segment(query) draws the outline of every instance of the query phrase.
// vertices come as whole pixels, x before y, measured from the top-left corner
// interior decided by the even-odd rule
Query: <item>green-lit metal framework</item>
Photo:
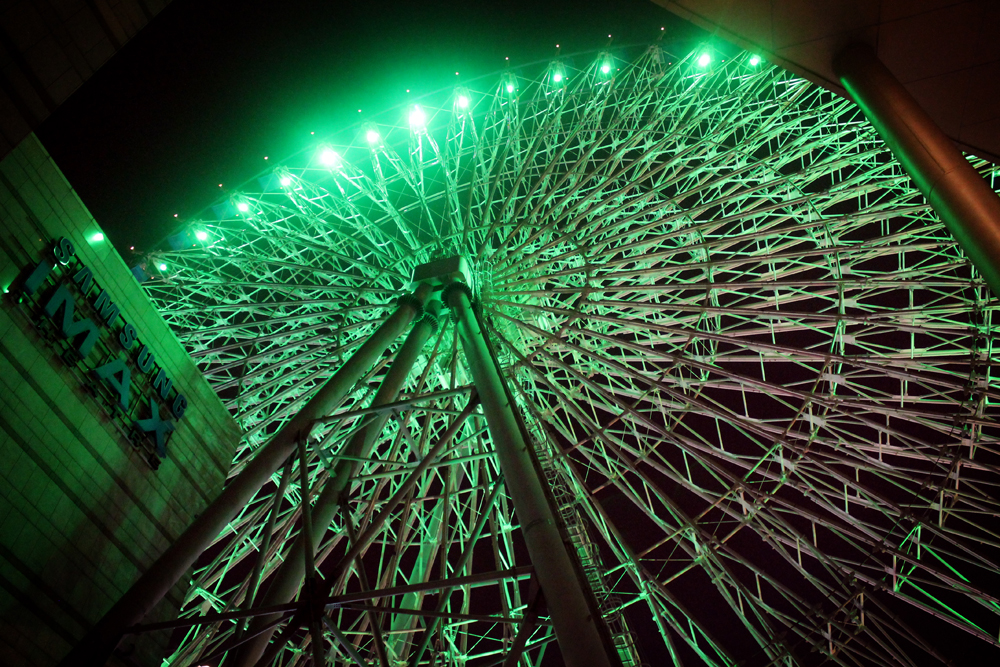
[[[994,304],[987,287],[854,105],[747,54],[676,57],[655,45],[632,56],[606,53],[556,61],[423,99],[418,115],[405,108],[292,159],[186,226],[186,247],[153,254],[146,290],[247,433],[233,466],[234,476],[410,292],[414,268],[447,256],[468,259],[479,316],[533,446],[535,463],[624,664],[908,665],[950,660],[955,635],[996,658],[1000,626],[997,389],[991,378]],[[313,499],[346,463],[350,490],[318,535],[314,561],[329,603],[319,624],[276,631],[267,657],[284,666],[313,660],[316,634],[329,664],[538,665],[557,655],[544,605],[539,606],[520,530],[481,411],[476,406],[437,455],[426,454],[470,403],[472,379],[455,325],[444,310],[396,394],[370,405],[403,340],[381,357],[329,416],[319,420],[308,442],[232,521],[197,566],[181,620],[184,635],[169,665],[205,664],[228,650],[227,664],[245,664],[234,644],[260,630],[244,620],[262,600],[300,534],[302,460]],[[371,525],[371,540],[356,558],[342,558]],[[373,424],[378,426],[362,450],[346,448]],[[973,163],[993,183],[993,165]]]

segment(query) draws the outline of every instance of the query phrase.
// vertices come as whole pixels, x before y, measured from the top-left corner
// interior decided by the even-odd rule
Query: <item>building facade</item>
[[[7,665],[54,665],[221,489],[240,431],[141,289],[135,275],[122,260],[33,134],[0,162],[0,283],[4,289],[0,306],[0,663]],[[121,664],[159,665],[170,636],[163,632],[127,637],[118,650]],[[146,619],[150,622],[172,617],[180,608],[188,581],[183,581]]]

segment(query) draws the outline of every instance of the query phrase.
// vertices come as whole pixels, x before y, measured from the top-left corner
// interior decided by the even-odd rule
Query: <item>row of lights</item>
[[[409,115],[409,124],[412,130],[419,130],[425,126],[427,119],[426,113],[418,106],[414,106]],[[334,167],[340,164],[340,156],[334,151],[330,149],[324,149],[320,155],[320,162],[326,166]],[[377,144],[381,138],[379,132],[374,129],[367,129],[365,136],[368,144]],[[461,109],[467,109],[471,102],[467,95],[461,94],[456,97],[456,106]],[[708,66],[712,61],[711,55],[707,53],[702,53],[697,60],[698,65],[703,68]],[[561,71],[555,70],[552,75],[552,82],[561,83],[564,79],[568,79]],[[504,87],[509,94],[515,92],[516,86],[512,78],[508,80]],[[604,62],[599,69],[604,74],[611,73],[612,65],[608,62]],[[753,54],[749,60],[749,64],[754,67],[760,64],[762,58]],[[282,185],[290,185],[290,180],[286,176],[282,180]]]
[[[409,123],[412,130],[419,130],[425,126],[427,118],[426,113],[418,106],[414,106],[409,115]],[[331,168],[340,165],[340,157],[337,152],[328,148],[324,148],[319,155],[320,163]],[[377,144],[382,138],[377,130],[371,128],[366,131],[365,137],[369,144]],[[467,95],[461,94],[456,97],[456,106],[461,109],[467,109],[471,102]],[[703,68],[711,64],[712,59],[709,53],[702,53],[697,60],[697,64]],[[552,81],[557,84],[562,82],[566,77],[558,70],[552,73]],[[195,235],[197,240],[203,242],[208,240],[208,233],[203,230],[196,230]],[[612,67],[609,62],[603,62],[600,67],[600,72],[606,75],[611,72]],[[513,80],[508,80],[504,87],[508,93],[515,93],[516,86]],[[249,211],[249,204],[241,201],[237,203],[238,212],[245,213]],[[104,233],[98,232],[91,236],[91,242],[102,242],[105,238]],[[286,187],[290,185],[293,180],[288,176],[281,176],[280,181],[281,185]],[[760,56],[754,55],[749,60],[750,65],[756,67],[761,61]],[[157,267],[164,272],[167,268],[166,264],[162,263]]]
[[[408,120],[412,130],[418,131],[426,125],[427,119],[427,114],[420,106],[416,105],[410,111]],[[341,163],[341,156],[331,148],[322,148],[318,158],[320,163],[327,167],[338,167]],[[369,128],[365,133],[366,141],[373,146],[381,140],[381,134],[374,128]],[[461,109],[466,109],[470,106],[471,100],[466,94],[460,94],[455,99],[456,106]],[[701,53],[696,60],[697,65],[702,68],[708,67],[712,61],[710,53]],[[551,75],[552,81],[557,84],[568,78],[560,71],[556,70]],[[504,87],[509,94],[515,92],[516,86],[512,78],[508,80]],[[612,65],[606,61],[600,67],[600,73],[607,75],[612,71]],[[748,61],[750,66],[755,67],[760,64],[761,58],[757,55],[752,55]],[[242,201],[237,203],[237,209],[242,213],[249,212],[249,205]],[[280,184],[284,187],[291,185],[292,181],[290,176],[285,175],[280,178]],[[207,240],[207,234],[202,231],[197,231],[195,236],[201,241]]]

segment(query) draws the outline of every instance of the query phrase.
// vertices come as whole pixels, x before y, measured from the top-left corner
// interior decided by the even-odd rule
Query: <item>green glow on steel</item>
[[[98,232],[93,234],[89,239],[93,242],[100,242],[105,240],[105,236],[102,232]]]
[[[928,546],[924,545],[923,549],[929,553],[933,556],[950,570],[957,576],[967,583],[970,581],[968,578],[963,575],[949,563]]]
[[[469,107],[470,101],[468,97],[464,95],[460,95],[457,99],[457,104],[459,108],[465,109]]]
[[[697,60],[697,64],[701,67],[706,67],[711,63],[712,59],[709,53],[702,53]]]
[[[378,142],[380,138],[379,132],[373,129],[371,129],[366,132],[366,139],[370,144],[374,144]]]
[[[197,240],[202,241],[206,241],[208,238],[208,233],[203,230],[198,230],[195,234]]]
[[[909,585],[917,590],[938,605],[940,610],[950,614],[955,618],[965,622],[969,626],[985,632],[981,627],[935,596],[917,584],[911,581],[906,581]]]
[[[686,408],[686,391],[715,405],[690,432],[701,444],[664,454],[677,486],[696,510],[732,505],[734,524],[778,545],[791,563],[800,547],[803,566],[789,580],[793,596],[826,596],[831,612],[823,619],[790,604],[788,622],[800,625],[802,651],[857,650],[858,664],[867,664],[863,634],[859,613],[869,613],[897,635],[901,629],[850,586],[829,588],[828,564],[890,595],[903,612],[926,615],[913,638],[934,645],[934,622],[967,623],[939,605],[946,603],[996,636],[998,604],[979,593],[991,575],[980,565],[992,556],[993,500],[971,480],[953,500],[972,537],[959,549],[949,548],[946,527],[934,531],[932,550],[901,516],[922,517],[923,510],[885,506],[869,511],[883,482],[920,501],[934,488],[953,488],[948,466],[912,469],[900,464],[872,415],[892,416],[921,449],[920,433],[948,433],[965,400],[956,392],[899,389],[905,380],[889,369],[895,355],[920,359],[920,373],[949,385],[963,359],[996,349],[971,343],[970,326],[988,342],[999,326],[969,298],[983,287],[972,271],[939,271],[955,260],[957,245],[943,233],[926,234],[926,212],[855,105],[816,87],[786,86],[787,75],[764,58],[744,50],[731,73],[707,42],[684,58],[685,67],[643,56],[632,64],[604,50],[585,61],[593,85],[568,86],[569,74],[551,59],[521,76],[505,71],[490,94],[450,84],[424,111],[451,106],[453,130],[436,135],[433,159],[405,159],[415,135],[406,124],[415,99],[390,112],[390,129],[364,156],[366,130],[383,126],[367,121],[349,131],[355,146],[317,142],[276,172],[292,185],[259,195],[237,190],[227,208],[245,200],[255,215],[217,232],[184,260],[147,283],[148,293],[179,333],[197,331],[198,363],[212,384],[226,390],[237,377],[211,369],[234,363],[241,393],[260,399],[234,403],[230,410],[254,425],[233,459],[247,462],[313,387],[314,334],[345,350],[366,342],[380,315],[370,305],[394,303],[420,263],[437,256],[473,257],[492,297],[493,317],[480,320],[535,379],[521,386],[528,429],[550,426],[581,443],[579,450],[614,464],[619,456],[594,440],[652,451]],[[846,307],[876,318],[918,288],[936,296],[918,316],[848,329],[881,365],[854,366],[846,356],[822,371],[815,350],[839,348],[844,330],[806,303],[819,298],[818,310]],[[813,382],[818,372],[837,396],[814,422],[813,448],[840,451],[837,475],[772,433],[795,431],[803,416],[803,398],[788,400],[782,381]],[[689,540],[702,553],[713,529],[693,529],[685,538],[657,512],[655,479],[633,474],[635,517],[655,519],[638,542],[595,523],[595,538],[623,548]],[[213,565],[198,576],[232,592],[224,603],[237,608],[247,568],[234,566],[264,523],[253,505],[232,521]],[[420,426],[430,437],[448,427],[456,398],[434,393],[457,386],[443,369],[464,364],[460,346],[451,345],[431,372],[411,373],[403,393],[431,402]],[[709,574],[743,592],[718,604],[728,623],[760,613],[781,596],[785,570],[763,563],[756,585],[722,569]],[[652,613],[666,643],[675,631],[702,663],[730,667],[733,645],[717,644],[699,618],[658,616],[659,602]],[[498,491],[495,507],[470,498],[439,546],[457,554],[478,515],[505,532],[519,529]],[[818,508],[813,536],[790,544],[780,508],[770,502],[792,479],[804,507]],[[376,566],[402,581],[422,546],[395,540],[388,526],[375,538],[386,546]],[[358,477],[383,475],[379,453],[395,451],[399,427],[390,423],[375,438],[370,458],[359,457]],[[667,374],[655,363],[671,348],[688,345],[699,364]],[[335,144],[352,179],[333,188],[319,154]],[[495,650],[471,632],[454,636],[462,658],[472,662]],[[601,567],[609,586],[633,565],[616,549]],[[439,508],[394,510],[390,522],[433,520]],[[887,651],[917,665],[928,661],[915,641]],[[864,539],[826,511],[842,487],[849,503],[842,515]],[[347,445],[353,433],[326,423],[329,452]],[[752,569],[753,548],[733,543],[727,557]],[[748,625],[764,650],[783,641],[774,631],[756,629]],[[206,627],[184,640],[193,649],[213,640],[216,630]],[[690,559],[662,584],[703,568],[705,560]],[[729,457],[730,440],[743,463],[730,471],[712,462]],[[790,187],[784,166],[795,164],[796,182],[822,184],[821,189]],[[918,332],[883,350],[885,332]],[[381,502],[374,485],[358,491],[358,502]],[[566,342],[567,357],[545,353],[548,340]],[[261,337],[281,353],[262,366]],[[840,168],[883,152],[875,168]],[[889,474],[870,474],[874,446]],[[726,299],[714,305],[705,300],[724,280]],[[455,340],[448,318],[440,318],[441,341]],[[739,170],[752,140],[755,171]],[[477,438],[482,424],[469,423],[458,437]],[[588,411],[619,415],[614,429]],[[645,598],[630,593],[621,605],[638,609]],[[886,257],[855,275],[841,269]],[[308,471],[320,486],[327,471],[317,464]],[[515,551],[509,541],[496,540],[501,558]],[[350,304],[332,318],[325,301]],[[986,363],[972,374],[991,383]],[[651,396],[660,388],[676,392],[673,399]],[[275,284],[287,281],[287,296],[275,296]],[[754,338],[774,343],[763,356]],[[995,403],[983,423],[998,424]],[[935,355],[925,354],[922,338],[933,341]],[[188,314],[212,303],[209,317]],[[906,284],[893,279],[905,261]],[[290,534],[267,566],[295,539]],[[356,635],[371,646],[374,630]],[[967,459],[982,441],[973,435]],[[688,220],[684,210],[707,212]],[[503,642],[501,629],[486,638]]]
[[[241,212],[246,212],[249,210],[249,206],[247,203],[243,202],[239,202],[237,205],[237,209]]]
[[[415,106],[411,111],[409,115],[409,123],[412,129],[418,129],[423,128],[426,123],[427,118],[426,114],[419,106]]]

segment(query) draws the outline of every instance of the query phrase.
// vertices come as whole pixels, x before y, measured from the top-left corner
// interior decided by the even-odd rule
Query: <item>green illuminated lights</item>
[[[506,91],[509,93],[513,93],[515,89],[515,87],[513,83],[509,82],[506,85]]]
[[[203,230],[198,230],[195,234],[197,240],[202,241],[206,241],[208,238],[208,233]]]
[[[607,63],[605,63],[601,66],[600,71],[605,74],[606,74],[610,73],[611,69],[611,65]]]
[[[470,101],[468,97],[464,95],[459,95],[456,101],[458,107],[462,109],[466,109],[469,107]]]
[[[374,144],[378,143],[380,139],[380,135],[378,131],[373,129],[369,129],[366,133],[366,139],[369,144]]]
[[[161,271],[165,271],[167,270],[167,266],[165,263],[161,263],[158,265],[158,269]]]
[[[249,209],[249,205],[245,202],[239,202],[237,205],[237,209],[241,212],[247,212]]]
[[[101,242],[105,240],[105,235],[101,232],[97,232],[90,236],[90,240],[93,242]]]
[[[289,176],[282,176],[280,179],[280,183],[281,185],[286,187],[290,185],[292,180]]]
[[[712,59],[709,53],[703,53],[697,58],[697,63],[699,67],[707,67],[711,63]]]
[[[319,161],[324,165],[328,167],[337,166],[340,162],[340,156],[336,151],[326,148],[321,151],[319,157]],[[286,179],[282,179],[282,185],[288,185],[283,181]]]
[[[756,66],[761,62],[761,58],[757,55],[752,55],[749,60],[749,64],[752,66]]]
[[[555,72],[552,77],[553,82],[558,83],[560,83],[563,79],[563,74],[560,72]]]
[[[409,115],[409,122],[411,129],[418,130],[423,128],[426,123],[427,117],[425,112],[418,106],[414,106]]]

